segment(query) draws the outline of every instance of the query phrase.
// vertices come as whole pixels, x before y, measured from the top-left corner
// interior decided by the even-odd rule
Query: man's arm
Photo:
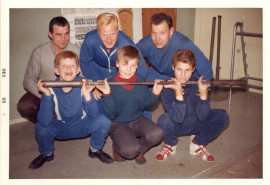
[[[143,77],[144,78],[146,78],[147,72],[147,70],[143,54],[140,50],[140,48],[138,48],[131,38],[128,37],[124,32],[120,31],[119,30],[118,40],[122,43],[121,46],[121,47],[126,45],[130,45],[134,47],[139,50],[140,54],[140,58],[138,68],[136,72],[136,74],[137,74]]]
[[[25,76],[24,75],[23,85],[25,89],[26,90],[36,96],[36,97],[41,98],[41,94],[39,93],[37,85],[38,83],[40,71],[41,66],[40,65],[40,53],[39,49],[35,49],[32,53],[26,69]]]
[[[146,63],[144,58],[147,58],[145,51],[146,53],[146,46],[143,46],[143,39],[141,39],[136,45],[137,48],[140,52],[141,56],[138,71],[137,69],[137,74],[138,74],[144,77],[145,78],[146,78],[147,72]],[[141,67],[141,71],[139,71],[140,67],[140,65],[144,65]],[[142,60],[144,61],[141,61]]]
[[[80,54],[80,65],[83,76],[87,79],[90,79],[94,81],[98,80],[94,77],[96,76],[95,74],[96,72],[94,71],[92,66],[94,61],[93,60],[94,56],[94,52],[92,47],[91,46],[89,42],[90,42],[88,37],[86,37],[81,47]],[[98,47],[100,46],[95,46]]]
[[[193,52],[195,56],[196,60],[196,69],[194,74],[193,74],[194,76],[199,78],[200,76],[204,76],[204,80],[210,81],[213,77],[213,72],[211,64],[209,61],[198,47],[190,41],[189,46],[189,50],[190,48]]]
[[[147,70],[144,58],[143,58],[142,54],[141,54],[139,62],[139,64],[136,74],[137,74],[143,77],[144,78],[146,78],[147,72]]]
[[[142,39],[137,43],[136,42],[136,47],[138,48],[141,53],[141,54],[143,57],[147,57],[147,49],[151,48],[150,45],[148,36]]]

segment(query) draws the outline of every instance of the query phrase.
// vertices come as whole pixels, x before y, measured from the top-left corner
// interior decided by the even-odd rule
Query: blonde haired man
[[[97,18],[97,24],[98,30],[101,26],[105,25],[109,25],[110,23],[114,23],[114,24],[118,29],[118,21],[117,17],[113,14],[109,13],[104,13],[100,14]]]
[[[120,48],[124,46],[129,45],[136,47],[133,41],[123,32],[119,30],[117,17],[113,14],[109,13],[101,13],[97,18],[97,29],[91,31],[87,34],[81,47],[80,59],[81,69],[83,74],[85,78],[90,79],[94,81],[101,80],[108,78],[108,79],[113,77],[117,74],[116,61],[117,52]],[[144,59],[140,57],[137,73],[143,77],[146,77],[147,72]],[[93,93],[96,100],[100,99],[102,95],[97,89]]]

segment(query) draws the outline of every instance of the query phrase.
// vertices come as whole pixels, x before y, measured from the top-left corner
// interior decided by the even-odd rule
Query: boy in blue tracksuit
[[[54,151],[54,139],[59,139],[64,140],[68,139],[85,137],[91,134],[90,142],[89,155],[90,157],[99,159],[105,163],[112,163],[113,161],[111,157],[102,151],[108,133],[111,125],[110,120],[105,117],[104,115],[99,113],[98,105],[91,92],[95,86],[91,85],[86,85],[86,80],[84,80],[82,88],[76,87],[50,88],[43,87],[44,83],[41,78],[38,83],[38,89],[42,93],[40,109],[38,113],[38,121],[35,127],[35,132],[38,143],[38,147],[41,154],[30,163],[29,168],[35,169],[41,167],[45,162],[52,161],[54,158],[53,149]],[[64,51],[57,54],[54,61],[55,67],[54,71],[59,77],[55,80],[67,81],[80,80],[82,77],[77,76],[80,72],[78,55],[71,51]]]
[[[158,124],[164,132],[164,140],[165,144],[155,157],[159,161],[163,161],[171,154],[175,153],[179,136],[192,135],[192,140],[190,144],[190,154],[200,156],[205,161],[210,162],[214,160],[214,158],[207,150],[207,144],[217,137],[218,135],[228,122],[229,118],[227,112],[221,109],[210,109],[210,105],[208,99],[208,90],[209,84],[204,84],[202,81],[203,75],[198,79],[191,76],[195,69],[196,58],[191,50],[177,50],[173,57],[172,67],[174,71],[175,77],[170,80],[176,82],[172,85],[164,85],[165,89],[162,91],[161,96],[162,103],[165,108],[165,113],[159,117]],[[189,85],[183,86],[182,84],[188,81],[198,81],[198,85]]]
[[[144,164],[146,161],[144,154],[152,147],[161,142],[163,135],[162,130],[152,121],[143,116],[144,109],[150,109],[153,105],[157,103],[161,91],[164,86],[156,84],[161,80],[156,80],[152,92],[149,91],[147,85],[111,85],[110,87],[105,78],[105,85],[100,85],[96,87],[104,93],[103,99],[103,107],[104,113],[112,122],[110,133],[110,136],[113,141],[113,157],[115,161],[123,161],[126,159],[135,159],[137,164]],[[117,51],[117,66],[119,71],[115,77],[108,80],[110,82],[143,82],[144,78],[136,74],[140,55],[139,51],[134,46],[124,46]]]

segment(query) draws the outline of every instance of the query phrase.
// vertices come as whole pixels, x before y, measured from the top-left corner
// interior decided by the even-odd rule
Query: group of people
[[[20,100],[18,104],[18,110],[22,116],[35,123],[35,133],[40,154],[30,163],[29,168],[35,169],[54,159],[54,139],[62,140],[90,136],[90,143],[88,153],[89,157],[96,158],[105,163],[111,163],[115,161],[121,162],[134,159],[137,164],[147,163],[144,154],[164,140],[164,144],[155,157],[159,161],[163,161],[171,154],[175,154],[179,136],[191,135],[190,154],[200,156],[205,161],[214,161],[213,157],[207,150],[207,144],[215,139],[228,122],[229,118],[226,110],[210,109],[208,94],[209,85],[204,84],[202,80],[211,80],[213,73],[210,63],[200,50],[185,36],[174,30],[171,17],[163,13],[154,14],[151,18],[151,34],[141,40],[136,44],[123,32],[119,30],[117,17],[110,13],[102,13],[97,18],[97,29],[87,33],[81,48],[69,43],[70,25],[64,17],[55,17],[50,21],[48,34],[51,41],[37,47],[33,51],[28,64],[23,83],[27,92]],[[152,108],[160,99],[165,108],[165,113],[160,116],[157,124],[143,114]],[[57,87],[49,88],[44,85],[44,80],[68,81],[79,80],[83,81],[82,87]],[[103,147],[108,136],[112,139],[113,157],[103,151]],[[143,85],[135,85],[131,83],[145,81],[153,81],[154,85],[150,87]],[[188,81],[198,81],[198,85],[182,85]],[[110,82],[130,82],[119,85],[110,85]],[[97,85],[86,83],[93,81],[104,82]],[[145,58],[151,66],[146,69]],[[165,80],[173,82],[163,86]]]

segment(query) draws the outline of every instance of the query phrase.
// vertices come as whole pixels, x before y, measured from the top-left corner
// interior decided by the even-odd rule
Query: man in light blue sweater
[[[78,56],[81,48],[69,42],[70,38],[70,26],[68,21],[63,16],[59,16],[51,19],[49,26],[48,36],[52,40],[35,48],[32,53],[28,63],[23,81],[23,85],[25,90],[27,91],[20,99],[17,106],[18,111],[21,115],[23,117],[29,120],[34,123],[38,122],[37,121],[37,116],[40,105],[41,94],[38,90],[37,85],[39,78],[49,80],[53,80],[57,77],[54,72],[54,59],[56,54],[62,51],[68,50],[75,52]]]

